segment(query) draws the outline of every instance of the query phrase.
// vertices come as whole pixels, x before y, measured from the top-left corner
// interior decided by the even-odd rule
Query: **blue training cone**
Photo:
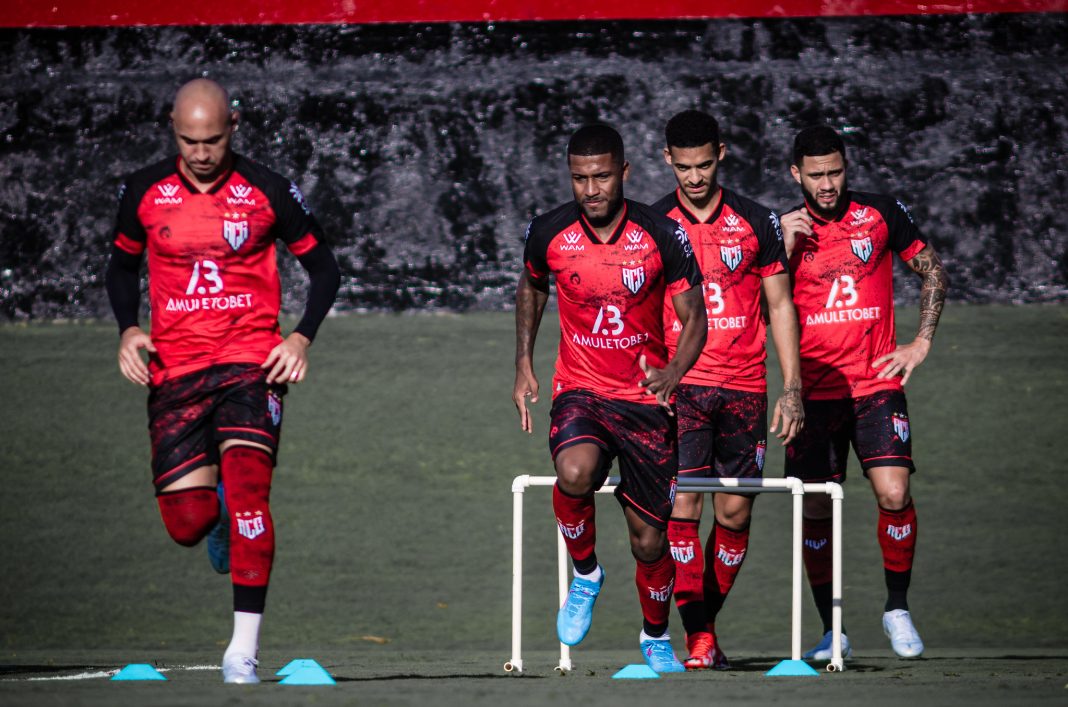
[[[284,677],[293,673],[300,669],[310,667],[322,667],[313,659],[303,659],[300,658],[292,660],[282,668],[275,675]]]
[[[630,664],[620,670],[611,677],[614,679],[655,679],[661,676],[646,664]]]
[[[313,665],[306,665],[295,670],[282,680],[278,684],[287,685],[335,685],[336,681],[326,670],[313,661],[310,661]]]
[[[770,670],[765,673],[766,676],[804,676],[806,677],[817,676],[820,674],[805,662],[801,660],[783,660]]]
[[[145,681],[149,680],[164,681],[168,679],[157,671],[151,664],[128,664],[111,678],[112,681]]]

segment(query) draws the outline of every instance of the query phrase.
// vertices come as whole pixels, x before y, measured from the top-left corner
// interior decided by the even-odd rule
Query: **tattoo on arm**
[[[933,339],[944,304],[948,287],[948,280],[942,262],[931,246],[927,246],[907,263],[922,279],[920,302],[920,322],[918,336],[929,341]]]

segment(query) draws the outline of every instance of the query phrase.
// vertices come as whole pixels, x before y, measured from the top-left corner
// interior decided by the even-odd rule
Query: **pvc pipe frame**
[[[787,493],[792,494],[792,597],[791,620],[791,660],[801,659],[803,499],[804,493],[822,493],[830,496],[832,503],[832,659],[825,669],[829,672],[842,671],[844,667],[841,638],[842,582],[842,504],[844,496],[842,488],[837,482],[805,483],[794,477],[767,479],[729,478],[720,479],[710,478],[678,480],[677,492],[713,492],[723,489],[742,494]],[[512,481],[513,509],[512,638],[511,659],[502,666],[506,672],[523,672],[523,661],[521,655],[523,547],[523,500],[526,489],[533,486],[553,486],[557,480],[555,476],[519,475]],[[568,558],[562,534],[557,533],[558,573],[560,605],[564,603],[568,589]],[[570,655],[570,646],[560,643],[560,663],[555,670],[568,671],[573,667]],[[597,493],[612,493],[620,477],[609,477]]]

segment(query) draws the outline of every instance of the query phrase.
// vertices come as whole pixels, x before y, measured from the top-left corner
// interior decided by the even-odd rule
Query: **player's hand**
[[[646,377],[639,384],[647,394],[655,395],[657,404],[666,409],[669,415],[674,416],[674,411],[671,406],[670,399],[678,384],[681,376],[676,375],[670,364],[663,369],[659,369],[649,365],[644,354],[639,358],[639,366]]]
[[[785,386],[783,393],[777,401],[774,410],[772,422],[769,431],[775,434],[781,419],[782,425],[781,430],[775,436],[781,440],[784,446],[793,441],[803,428],[805,415],[800,393],[801,391],[800,385],[795,386]]]
[[[800,236],[811,236],[813,232],[812,227],[812,218],[806,209],[802,208],[783,215],[780,219],[780,223],[783,234],[784,248],[788,259],[792,254],[795,246]]]
[[[145,386],[149,384],[150,376],[148,368],[141,356],[142,349],[150,353],[155,353],[156,349],[149,336],[139,326],[131,326],[122,332],[118,352],[118,361],[121,372],[127,379],[136,384]]]
[[[875,378],[884,379],[899,375],[902,376],[902,385],[906,384],[913,370],[925,360],[931,348],[931,342],[926,339],[918,338],[909,344],[897,347],[895,351],[874,360],[871,366],[875,369],[881,369]]]
[[[268,370],[266,382],[272,384],[298,383],[304,380],[307,368],[307,350],[311,343],[309,339],[301,334],[293,332],[272,350],[260,368]]]
[[[527,408],[527,400],[529,396],[531,404],[538,402],[539,384],[536,377],[532,371],[522,371],[517,368],[515,383],[513,391],[513,401],[516,406],[520,419],[521,429],[529,434],[533,432],[531,411]]]

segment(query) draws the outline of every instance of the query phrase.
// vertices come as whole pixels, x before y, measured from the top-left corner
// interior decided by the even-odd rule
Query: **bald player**
[[[149,389],[148,410],[155,492],[163,523],[176,543],[192,547],[207,535],[211,565],[219,572],[231,574],[235,629],[222,661],[224,683],[255,683],[260,627],[276,543],[269,501],[282,421],[283,399],[288,385],[303,382],[308,368],[308,350],[337,293],[340,271],[318,225],[296,184],[231,150],[239,118],[225,89],[213,80],[197,79],[184,84],[176,94],[171,117],[178,153],[128,176],[120,190],[120,206],[105,284],[120,330],[118,365],[125,378]],[[275,255],[275,241],[280,239],[308,272],[310,283],[303,317],[290,335],[282,337],[278,320],[281,290]],[[149,333],[139,327],[140,266],[147,252],[151,325]]]

